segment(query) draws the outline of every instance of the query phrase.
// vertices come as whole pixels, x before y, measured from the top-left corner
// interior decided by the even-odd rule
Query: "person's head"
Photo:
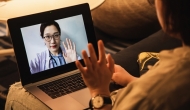
[[[174,37],[178,38],[182,40],[184,44],[190,46],[190,11],[189,13],[190,7],[190,0],[149,0],[150,3],[155,3],[156,10],[159,21],[163,30],[168,34],[173,37]]]
[[[60,43],[60,39],[61,31],[59,26],[57,22],[53,21],[50,22],[42,23],[40,27],[41,36],[44,40],[45,44],[49,50],[52,54],[57,55],[59,51]]]

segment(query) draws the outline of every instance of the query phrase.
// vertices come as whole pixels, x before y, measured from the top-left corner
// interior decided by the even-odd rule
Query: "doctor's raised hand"
[[[108,54],[107,58],[106,58],[104,49],[104,45],[102,41],[100,40],[99,39],[98,44],[99,58],[97,58],[97,57],[94,50],[93,46],[90,42],[88,45],[89,52],[90,56],[90,59],[88,56],[86,51],[84,50],[83,49],[82,54],[86,67],[83,67],[81,63],[78,60],[75,62],[77,67],[81,72],[85,83],[89,89],[92,97],[99,95],[110,96],[109,86],[111,78],[112,78],[112,74],[114,73],[114,61],[111,56],[111,55]]]
[[[66,45],[65,42],[62,42],[65,49],[65,52],[63,52],[63,56],[67,64],[68,63],[76,61],[77,57],[76,50],[74,42],[73,43],[70,39],[66,38]]]

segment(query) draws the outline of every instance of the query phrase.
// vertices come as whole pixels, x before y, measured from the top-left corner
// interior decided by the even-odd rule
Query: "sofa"
[[[115,63],[120,65],[124,68],[131,74],[136,77],[140,77],[139,66],[137,62],[138,56],[141,52],[159,52],[165,49],[170,49],[175,48],[182,45],[180,40],[171,37],[165,34],[161,29],[157,19],[155,10],[153,6],[149,5],[146,0],[105,0],[105,2],[96,9],[92,10],[92,14],[97,40],[102,39],[105,44],[106,48],[110,48],[114,51],[106,50],[107,53],[113,52],[111,54],[115,61]],[[14,110],[14,103],[6,103],[10,105]],[[115,88],[111,88],[114,89],[119,88],[118,86]],[[108,47],[112,44],[113,47]]]
[[[116,54],[112,54],[116,64],[118,64],[125,68],[128,72],[134,76],[139,77],[140,75],[139,70],[139,66],[137,62],[138,56],[141,52],[159,52],[162,50],[175,48],[182,45],[180,40],[171,37],[166,34],[161,30],[156,14],[155,7],[149,4],[147,0],[105,0],[105,2],[100,6],[96,9],[92,11],[92,15],[96,33],[97,35],[97,39],[101,39],[103,40],[105,44],[105,48],[108,48],[111,46],[107,47],[107,43],[111,43],[118,46],[115,46],[115,47],[123,45],[123,43],[128,44],[130,44],[118,50],[117,50]],[[117,40],[119,40],[120,41],[115,44],[113,43]],[[111,47],[114,51],[113,47]]]

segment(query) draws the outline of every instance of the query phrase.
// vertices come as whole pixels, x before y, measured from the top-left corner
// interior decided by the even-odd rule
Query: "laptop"
[[[97,54],[98,55],[96,39],[90,10],[88,2],[87,3],[77,5],[34,14],[8,19],[8,25],[13,45],[16,58],[21,81],[23,87],[50,108],[56,110],[80,110],[85,109],[89,107],[90,93],[83,81],[80,72],[77,68],[73,60],[68,60],[69,53],[68,48],[76,51],[76,57],[84,66],[84,62],[82,58],[81,51],[84,50],[88,51],[87,44],[92,43],[94,47]],[[60,29],[54,25],[51,24],[52,23],[57,23]],[[51,23],[48,25],[46,24]]]

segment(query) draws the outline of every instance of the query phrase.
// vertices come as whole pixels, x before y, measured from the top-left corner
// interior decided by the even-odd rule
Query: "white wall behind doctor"
[[[56,20],[55,20],[59,25],[61,29],[61,40],[60,45],[61,43],[61,48],[63,48],[62,41],[66,42],[66,38],[68,38],[76,44],[76,50],[78,55],[82,58],[81,53],[82,50],[84,50],[88,51],[87,46],[88,42],[86,33],[83,20],[82,15],[78,15],[76,16],[75,16],[67,18]],[[41,52],[46,50],[47,48],[43,40],[40,35],[40,24],[36,24],[38,25],[34,25],[26,27],[21,28],[21,30],[24,42],[27,55],[28,59],[29,62],[35,58],[37,53],[41,53]]]

